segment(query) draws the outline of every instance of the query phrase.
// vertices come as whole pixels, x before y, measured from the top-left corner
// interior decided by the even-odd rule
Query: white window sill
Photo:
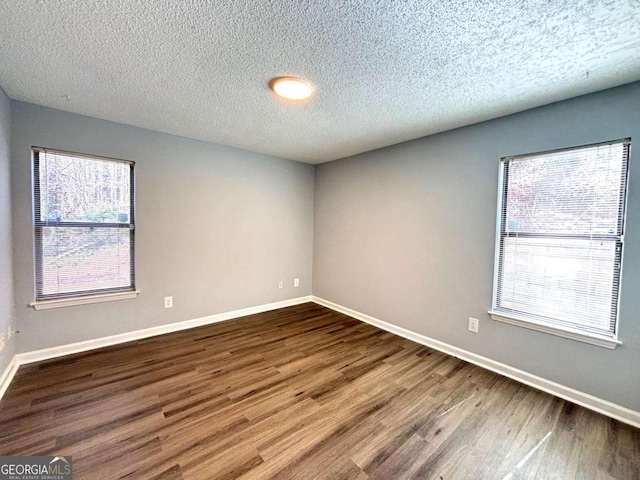
[[[614,350],[617,346],[622,344],[622,342],[613,338],[574,330],[557,328],[558,327],[532,321],[532,320],[520,318],[514,315],[489,310],[489,314],[493,320],[527,328],[578,341]]]
[[[134,291],[129,291],[109,293],[91,295],[56,299],[36,301],[28,304],[36,310],[40,310],[73,306],[121,300],[135,298],[140,292],[136,290]]]

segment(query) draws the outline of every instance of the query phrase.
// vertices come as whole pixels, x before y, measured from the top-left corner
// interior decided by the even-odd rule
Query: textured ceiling
[[[482,1],[430,0],[363,0],[359,1],[279,0],[162,1],[110,0],[45,1],[3,0],[0,4],[0,84],[11,98],[128,124],[311,163],[319,163],[640,79],[640,2],[636,0],[486,0]],[[277,99],[266,87],[270,77],[295,74],[311,81],[317,94],[307,103],[288,103]]]

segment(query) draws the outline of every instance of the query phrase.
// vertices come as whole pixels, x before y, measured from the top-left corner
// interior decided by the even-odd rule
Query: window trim
[[[622,278],[622,262],[624,238],[624,226],[626,222],[626,204],[628,193],[628,174],[631,138],[624,138],[615,140],[565,148],[547,150],[528,154],[505,156],[500,159],[500,164],[497,200],[496,235],[494,258],[494,271],[492,301],[492,308],[487,312],[493,320],[598,346],[613,349],[622,344],[618,337],[619,308],[620,298],[620,285]],[[613,335],[602,335],[597,333],[579,330],[566,326],[559,325],[552,322],[545,322],[543,318],[521,316],[514,312],[498,311],[497,306],[499,302],[499,283],[502,267],[500,260],[504,235],[509,236],[508,232],[503,232],[502,220],[506,203],[506,189],[508,185],[508,163],[511,161],[549,154],[615,144],[628,144],[628,151],[623,173],[625,182],[620,191],[621,201],[621,219],[620,230],[615,236],[605,235],[589,235],[588,238],[600,238],[604,240],[616,242],[619,249],[618,281],[612,293],[612,301],[616,306],[616,317]],[[523,234],[532,237],[545,237],[545,234]],[[583,238],[585,235],[564,235],[574,238]],[[562,235],[551,235],[555,238]]]
[[[488,313],[493,320],[533,330],[550,334],[561,337],[579,341],[586,343],[611,349],[614,349],[623,342],[614,337],[603,336],[575,330],[568,327],[560,328],[555,325],[543,323],[542,321],[536,322],[530,319],[521,318],[514,314],[510,314],[489,310]]]
[[[34,247],[35,301],[28,305],[37,310],[132,298],[140,293],[136,289],[135,258],[135,162],[128,160],[33,146],[32,151],[32,184],[33,206],[32,231],[34,238]],[[125,223],[113,223],[61,221],[41,220],[40,155],[47,153],[59,154],[70,157],[128,164],[130,168],[129,179],[129,221]],[[129,239],[130,243],[130,284],[126,287],[119,287],[80,291],[48,295],[42,294],[43,263],[42,242],[42,230],[46,227],[63,227],[126,229],[130,231]]]
[[[36,310],[43,310],[64,307],[81,305],[129,299],[137,297],[141,292],[137,290],[132,290],[126,291],[105,293],[86,295],[82,296],[66,297],[30,302],[29,306],[34,308]]]

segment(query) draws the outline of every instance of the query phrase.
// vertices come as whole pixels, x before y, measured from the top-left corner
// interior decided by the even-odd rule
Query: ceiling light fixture
[[[278,96],[291,100],[305,100],[311,97],[313,90],[312,86],[306,81],[296,77],[276,77],[269,82],[269,86]]]

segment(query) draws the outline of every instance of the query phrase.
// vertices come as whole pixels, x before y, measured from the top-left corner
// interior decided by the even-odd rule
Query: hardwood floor
[[[0,404],[0,455],[73,455],[74,479],[206,479],[319,478],[388,479],[416,478],[442,480],[475,479],[640,479],[640,431],[465,362],[411,342],[315,304],[307,304],[22,367]]]

